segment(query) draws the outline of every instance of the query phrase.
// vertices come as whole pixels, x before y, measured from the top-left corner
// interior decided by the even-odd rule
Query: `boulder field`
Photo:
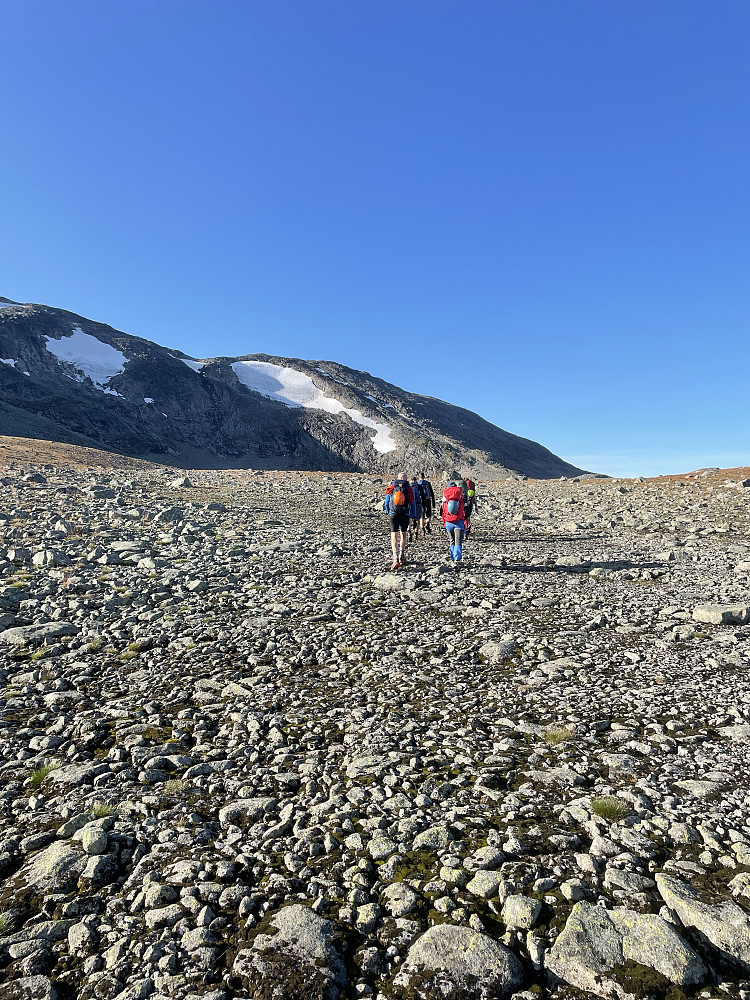
[[[0,472],[0,1000],[304,998],[308,1000],[489,1000],[586,997],[750,998],[750,489],[718,475],[655,481],[505,481],[479,485],[479,508],[460,574],[449,567],[447,541],[440,527],[410,545],[405,570],[391,574],[382,480],[368,475],[173,471],[131,462],[125,470],[19,463]]]

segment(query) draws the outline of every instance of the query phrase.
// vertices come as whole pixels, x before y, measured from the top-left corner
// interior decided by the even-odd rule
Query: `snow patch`
[[[13,359],[4,359],[0,358],[0,363],[16,367],[15,366],[17,362]]]
[[[45,336],[47,350],[57,358],[59,363],[69,364],[79,373],[79,377],[68,376],[82,382],[87,377],[97,390],[116,396],[121,395],[113,389],[108,388],[107,384],[111,378],[122,373],[129,359],[115,348],[82,331],[80,327],[76,327],[71,334],[58,340],[49,336]]]
[[[188,359],[183,358],[179,358],[182,362],[190,368],[197,373],[200,373],[202,368],[205,366],[206,362],[201,362],[195,361]]]
[[[345,407],[339,400],[328,397],[317,387],[309,376],[294,369],[260,361],[240,361],[232,364],[233,371],[242,384],[266,397],[279,401],[290,407],[302,407],[323,410],[332,414],[346,414],[355,422],[376,431],[372,441],[374,449],[382,454],[395,450],[397,445],[387,424],[379,423],[365,416],[358,410]]]
[[[154,399],[149,397],[144,397],[144,403],[150,404],[154,402]]]

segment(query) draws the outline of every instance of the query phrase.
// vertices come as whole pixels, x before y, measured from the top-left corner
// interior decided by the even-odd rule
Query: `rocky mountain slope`
[[[347,474],[197,472],[190,483],[154,466],[97,472],[66,468],[58,451],[53,464],[0,469],[0,774],[0,1000],[264,998],[431,1000],[732,997],[745,1000],[750,968],[750,488],[714,477],[645,483],[500,482],[486,489],[458,587],[446,563],[446,541],[436,533],[413,544],[405,572],[389,575],[387,529],[376,510],[383,480]]]
[[[576,475],[581,472],[538,444],[499,429],[472,412],[432,398],[410,393],[375,377],[332,362],[281,358],[263,354],[197,360],[66,311],[39,305],[21,305],[0,298],[0,433],[108,448],[128,455],[169,460],[185,467],[221,468],[240,467],[367,471],[387,470],[403,464],[412,469],[473,471],[475,478],[500,478],[515,474],[544,478]]]

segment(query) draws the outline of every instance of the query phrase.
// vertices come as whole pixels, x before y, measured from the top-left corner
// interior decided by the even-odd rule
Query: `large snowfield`
[[[315,384],[309,376],[294,369],[260,361],[242,361],[233,363],[231,367],[242,384],[268,398],[277,400],[288,406],[320,409],[332,414],[347,414],[354,422],[375,430],[372,442],[374,449],[381,454],[389,453],[397,447],[388,425],[374,421],[357,410],[345,407],[339,400],[327,396]]]
[[[111,378],[122,373],[128,360],[120,351],[90,335],[84,333],[79,326],[69,335],[58,340],[45,335],[46,349],[60,361],[70,364],[84,377],[88,377],[96,388],[109,394],[120,395],[112,389],[108,388],[107,384]]]

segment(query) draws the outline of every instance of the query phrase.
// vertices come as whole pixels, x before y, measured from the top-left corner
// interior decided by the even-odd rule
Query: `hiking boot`
[[[401,566],[401,563],[397,561],[394,561],[391,566],[391,571],[393,571],[397,569]]]
[[[407,560],[405,553],[402,553],[400,557],[399,565],[403,565],[406,564]]]

